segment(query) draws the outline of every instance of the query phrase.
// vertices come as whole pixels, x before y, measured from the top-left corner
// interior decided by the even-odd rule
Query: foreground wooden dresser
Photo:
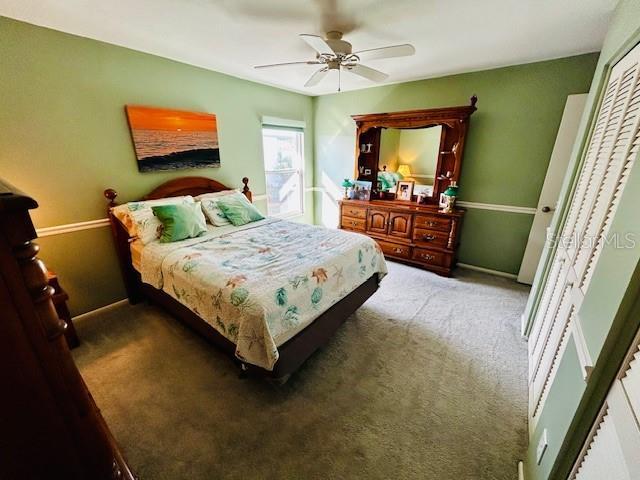
[[[450,276],[455,265],[459,231],[464,211],[459,209],[449,214],[440,212],[436,206],[428,205],[419,205],[414,202],[375,200],[368,201],[342,200],[340,204],[340,228],[365,234],[377,241],[385,256],[412,264],[445,276]]]
[[[39,248],[32,240],[37,236],[28,211],[38,206],[34,200],[0,180],[0,377],[4,391],[0,397],[0,479],[126,480],[134,478],[85,384],[72,358],[64,337],[67,324],[58,317],[51,298],[55,290],[48,284],[47,271],[43,263],[37,256]]]

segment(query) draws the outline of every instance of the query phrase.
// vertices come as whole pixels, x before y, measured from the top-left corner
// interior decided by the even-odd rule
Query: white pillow
[[[142,241],[145,245],[154,240],[158,239],[162,230],[162,224],[154,215],[151,206],[179,204],[180,203],[194,203],[193,197],[189,196],[181,196],[179,197],[173,197],[135,202],[130,202],[116,207],[111,211],[114,215],[125,227],[131,237],[136,237]]]
[[[244,197],[244,195],[235,190],[225,190],[225,191],[203,194],[196,197],[196,200],[200,201],[202,206],[203,211],[208,220],[215,226],[223,226],[230,225],[231,223],[218,207],[217,202],[222,197],[233,195],[240,195]]]

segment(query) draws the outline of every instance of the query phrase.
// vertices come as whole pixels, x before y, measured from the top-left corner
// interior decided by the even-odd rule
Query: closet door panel
[[[611,478],[619,480],[632,480],[628,473],[624,468],[624,457],[618,440],[615,434],[613,424],[607,412],[602,420],[590,446],[575,477],[576,480],[589,480],[608,477],[608,473],[612,474]],[[609,471],[609,464],[613,465],[614,471]]]
[[[572,252],[575,251],[577,220],[582,200],[588,193],[588,185],[591,180],[592,173],[606,127],[609,123],[611,108],[618,92],[619,82],[617,78],[611,78],[604,97],[588,149],[587,149],[583,166],[579,174],[574,196],[574,200],[570,204],[566,220],[562,230],[562,236],[561,240],[565,243],[566,249],[570,247]],[[575,201],[579,198],[581,201]]]
[[[603,416],[592,430],[591,438],[583,449],[574,475],[569,478],[579,480],[595,479],[602,480],[606,479],[619,480],[637,480],[640,476],[640,430],[629,405],[621,382],[616,379],[607,397],[606,404]]]
[[[635,480],[631,476],[626,466],[624,458],[624,454],[612,420],[608,411],[603,418],[577,473],[573,478],[577,480],[601,480],[605,479],[620,480]]]
[[[638,345],[626,371],[621,381],[626,397],[627,397],[636,420],[637,424],[640,425],[640,345]]]
[[[583,254],[576,261],[576,268],[580,273],[581,282],[579,287],[585,292],[593,274],[595,262],[602,250],[608,238],[611,223],[620,202],[621,196],[628,179],[629,174],[637,158],[640,141],[640,81],[638,81],[629,106],[627,117],[624,122],[613,152],[610,167],[607,173],[606,187],[602,189],[603,202],[597,205],[598,211],[594,214],[593,227],[586,233],[596,239],[595,245],[589,251],[585,249]],[[609,241],[624,242],[624,238],[619,239],[609,239]]]
[[[548,278],[543,291],[539,308],[538,313],[531,332],[528,343],[530,357],[547,333],[549,328],[548,321],[549,319],[548,312],[555,310],[561,298],[562,288],[567,272],[567,267],[564,256],[559,252],[559,248],[554,258]],[[534,365],[530,364],[530,374]]]
[[[594,147],[595,157],[589,176],[589,180],[586,187],[586,191],[580,200],[576,221],[573,228],[578,240],[575,245],[576,249],[572,253],[572,257],[582,244],[581,239],[584,238],[587,224],[597,198],[600,194],[600,190],[616,144],[622,125],[627,117],[627,109],[637,82],[637,65],[634,64],[621,71],[617,66],[612,75],[613,79],[619,77],[618,88],[601,139],[592,138],[591,143]]]
[[[596,191],[595,199],[589,209],[586,225],[581,235],[581,240],[574,264],[576,278],[580,280],[580,285],[583,286],[583,280],[587,267],[592,260],[596,251],[600,253],[601,249],[596,249],[598,242],[603,241],[608,233],[607,217],[613,217],[618,203],[613,203],[615,193],[620,191],[621,182],[626,167],[630,168],[636,156],[629,158],[629,153],[632,149],[638,133],[638,122],[640,118],[638,107],[640,100],[640,85],[638,77],[639,70],[637,63],[625,72],[623,83],[620,93],[624,95],[625,101],[620,120],[616,120],[615,132],[612,136],[612,145],[602,149],[602,161],[596,163],[597,175],[602,177],[599,184],[592,186]],[[604,168],[602,174],[599,168]]]
[[[640,44],[628,53],[612,70],[577,180],[548,276],[542,291],[540,303],[533,324],[529,339],[529,363],[530,415],[534,422],[544,403],[546,390],[551,382],[565,341],[571,336],[581,349],[587,347],[579,342],[582,334],[579,322],[573,321],[572,334],[568,333],[568,325],[578,312],[601,252],[607,243],[611,224],[640,145]],[[581,358],[584,372],[588,372],[591,362],[589,352],[585,350]]]
[[[607,398],[607,402],[618,441],[623,454],[625,467],[633,479],[640,479],[640,430],[633,412],[625,393],[624,388],[621,381],[615,381]]]
[[[569,477],[570,480],[604,479],[640,479],[640,424],[638,420],[638,413],[640,397],[640,331],[639,331],[607,395],[606,399],[575,464]]]

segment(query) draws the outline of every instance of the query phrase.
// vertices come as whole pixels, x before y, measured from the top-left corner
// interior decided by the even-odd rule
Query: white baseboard
[[[471,270],[489,274],[509,279],[516,280],[518,275],[505,272],[489,269],[482,267],[477,266],[463,263],[457,263],[458,267]]]
[[[128,304],[129,300],[127,299],[122,299],[107,305],[98,308],[73,317],[73,321],[81,320],[87,317],[89,317],[95,314],[103,312],[111,308],[122,305]]]

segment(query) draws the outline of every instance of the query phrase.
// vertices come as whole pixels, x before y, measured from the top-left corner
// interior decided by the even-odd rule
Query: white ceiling
[[[0,0],[0,15],[153,54],[213,70],[311,95],[334,93],[337,87],[337,74],[333,72],[314,88],[307,89],[302,86],[317,67],[306,65],[256,71],[252,67],[259,64],[314,59],[314,51],[296,36],[300,33],[322,34],[329,30],[342,30],[355,51],[409,42],[416,47],[416,56],[370,61],[365,64],[390,74],[386,84],[599,51],[602,44],[610,16],[618,0],[106,0]],[[345,72],[342,76],[342,90],[351,90],[370,87],[373,83]]]

